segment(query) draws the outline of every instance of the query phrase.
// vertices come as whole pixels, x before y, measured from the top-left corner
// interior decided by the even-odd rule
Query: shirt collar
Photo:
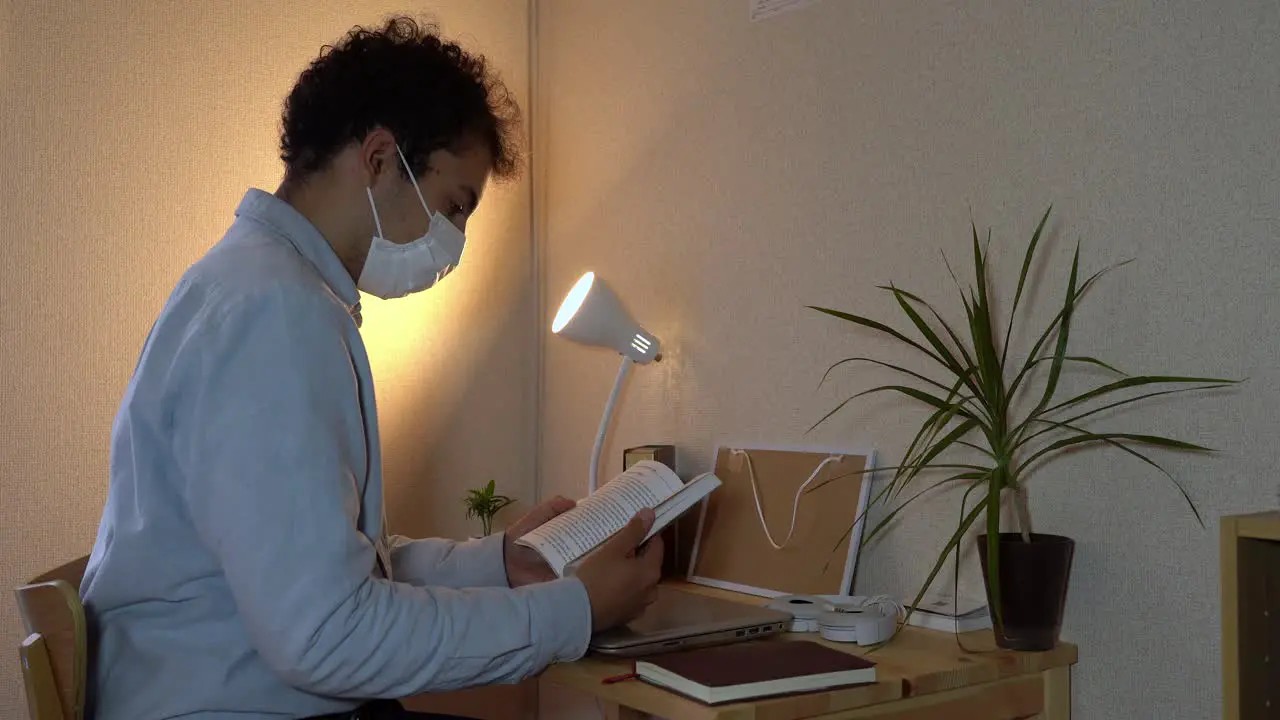
[[[274,195],[258,189],[249,189],[236,209],[236,216],[254,219],[272,228],[289,241],[301,255],[311,262],[328,286],[347,307],[358,324],[360,323],[360,301],[357,286],[329,243],[314,225],[292,206]]]

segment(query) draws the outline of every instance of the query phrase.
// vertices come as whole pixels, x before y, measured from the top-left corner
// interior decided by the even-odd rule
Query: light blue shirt
[[[319,231],[288,204],[264,191],[248,191],[226,236],[183,276],[150,332],[112,428],[109,493],[81,591],[91,626],[90,697],[98,720],[148,720],[158,718],[294,718],[348,710],[361,701],[519,680],[585,653],[591,630],[590,603],[580,580],[566,579],[515,589],[508,588],[501,534],[477,541],[410,540],[384,533],[383,485],[373,378],[358,327],[358,292],[351,278]]]

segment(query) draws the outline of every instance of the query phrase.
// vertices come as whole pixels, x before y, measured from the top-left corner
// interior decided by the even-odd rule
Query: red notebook
[[[773,696],[801,693],[876,682],[876,665],[866,659],[807,640],[784,641],[760,640],[670,653],[636,661],[635,672],[640,679],[707,704],[715,704]]]

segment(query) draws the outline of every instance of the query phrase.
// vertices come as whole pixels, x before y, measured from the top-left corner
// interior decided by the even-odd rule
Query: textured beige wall
[[[815,392],[827,363],[855,353],[902,357],[884,343],[803,310],[808,302],[897,319],[895,307],[874,285],[893,281],[956,309],[939,249],[967,271],[969,208],[980,227],[991,225],[1005,289],[1040,210],[1055,202],[1054,270],[1036,281],[1049,294],[1032,309],[1040,319],[1061,290],[1072,241],[1083,239],[1088,269],[1135,255],[1139,260],[1093,292],[1075,327],[1077,347],[1134,371],[1215,372],[1251,379],[1246,393],[1151,405],[1098,424],[1198,438],[1223,450],[1219,458],[1168,458],[1209,519],[1208,529],[1197,527],[1173,490],[1142,466],[1106,451],[1072,455],[1032,481],[1039,530],[1072,534],[1079,544],[1064,635],[1082,648],[1075,679],[1076,717],[1200,720],[1218,715],[1217,515],[1276,505],[1279,292],[1280,236],[1280,7],[1267,2],[1030,4],[1018,2],[916,3],[828,0],[760,25],[747,22],[747,0],[603,3],[592,0],[542,0],[539,13],[539,153],[545,160],[545,288],[548,314],[583,269],[602,271],[639,318],[667,344],[668,363],[635,371],[619,408],[605,472],[620,470],[620,450],[629,444],[675,441],[686,473],[705,469],[716,441],[875,446],[886,464],[898,459],[921,413],[889,398],[866,400],[807,438],[803,432],[842,396],[886,377],[860,368]],[[596,422],[615,370],[614,358],[550,338],[546,339],[543,492],[581,494]],[[911,517],[867,554],[858,589],[905,594],[921,580],[955,510],[942,501]],[[574,717],[570,700],[543,693],[548,717]],[[1078,373],[1073,386],[1097,381]]]
[[[151,322],[180,273],[220,237],[246,187],[275,188],[281,173],[276,153],[278,109],[294,78],[318,49],[356,23],[376,23],[388,12],[432,12],[449,34],[458,34],[491,57],[523,102],[527,83],[527,23],[525,3],[505,0],[306,2],[188,2],[34,3],[12,0],[0,6],[0,369],[0,540],[0,631],[7,640],[0,669],[0,718],[20,717],[20,678],[13,648],[20,629],[8,587],[91,548],[107,483],[108,441],[112,416]],[[470,532],[458,505],[465,486],[493,477],[509,492],[527,500],[532,494],[533,314],[527,181],[493,189],[471,228],[468,261],[437,291],[401,303],[367,308],[365,329],[380,391],[392,530],[460,536]]]

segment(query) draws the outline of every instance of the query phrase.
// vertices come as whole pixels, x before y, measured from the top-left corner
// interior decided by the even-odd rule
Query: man
[[[633,619],[653,597],[663,550],[658,539],[640,546],[653,515],[647,510],[585,562],[574,578],[556,579],[534,553],[512,541],[573,504],[558,498],[534,510],[506,533],[474,541],[413,540],[385,535],[380,447],[372,377],[361,336],[358,291],[396,298],[431,287],[461,260],[465,228],[490,175],[510,176],[518,165],[510,138],[519,112],[485,62],[408,19],[397,17],[378,29],[356,28],[303,71],[285,104],[281,146],[286,175],[275,195],[249,190],[224,238],[183,275],[148,337],[113,426],[110,490],[82,589],[92,632],[90,712],[98,720],[175,718],[408,718],[394,697],[517,680],[583,654],[591,633]]]

